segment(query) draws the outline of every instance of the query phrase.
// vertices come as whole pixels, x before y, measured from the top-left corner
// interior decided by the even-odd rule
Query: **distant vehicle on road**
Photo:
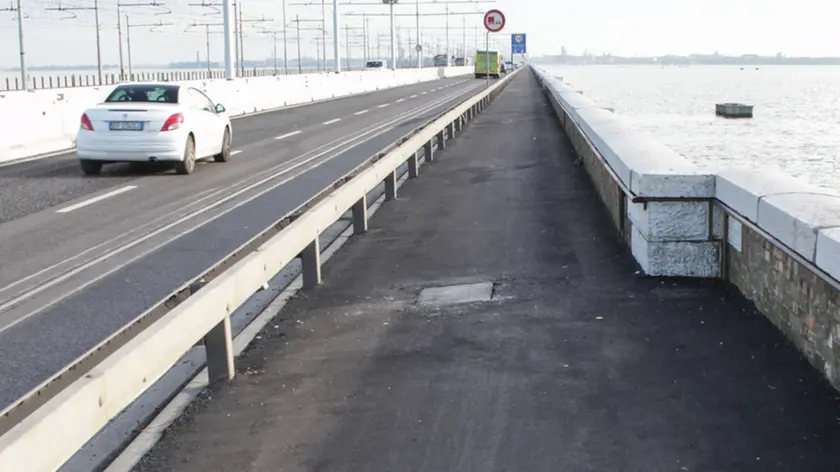
[[[146,83],[130,84],[117,85],[104,102],[86,110],[82,116],[77,138],[77,152],[81,168],[85,174],[92,175],[100,173],[103,164],[123,162],[174,162],[177,174],[191,174],[197,160],[213,157],[216,162],[227,162],[231,155],[232,130],[230,120],[223,105],[214,103],[210,98],[198,89],[184,85]]]
[[[367,61],[365,65],[365,69],[368,70],[382,70],[386,69],[386,66],[384,61],[378,60],[375,60],[371,61]]]
[[[498,79],[502,72],[502,67],[503,59],[501,55],[498,51],[476,51],[475,62],[475,67],[474,69],[476,78],[484,78],[488,76]]]
[[[448,67],[450,64],[449,55],[447,54],[439,54],[433,57],[433,65],[436,67]]]
[[[463,57],[459,57],[455,59],[455,66],[465,66],[472,65],[472,59]]]

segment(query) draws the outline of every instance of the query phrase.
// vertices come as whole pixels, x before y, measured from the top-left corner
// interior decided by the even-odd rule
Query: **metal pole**
[[[211,57],[210,33],[209,29],[209,25],[205,25],[206,35],[206,51],[207,59],[208,74],[212,74]]]
[[[396,56],[395,30],[395,25],[394,4],[397,0],[391,0],[390,4],[390,17],[391,55],[391,61],[392,67],[395,71],[397,69]]]
[[[98,79],[98,84],[101,85],[103,84],[103,76],[102,59],[101,48],[100,31],[99,8],[99,0],[94,0],[94,7],[95,17],[96,31],[97,53]]]
[[[369,58],[368,53],[368,20],[365,13],[363,13],[363,45],[362,43],[363,49],[363,60],[366,64]]]
[[[340,54],[339,21],[339,11],[338,0],[333,0],[333,22],[334,50],[335,72],[340,74],[341,70]]]
[[[21,0],[17,0],[17,7],[19,42],[21,77],[22,86],[27,90],[29,90],[30,86],[28,82],[28,74],[25,56],[24,35],[23,15],[21,3]]]
[[[274,75],[276,76],[278,71],[277,54],[277,33],[273,31],[273,40],[274,44],[273,44],[274,66]]]
[[[467,38],[466,31],[466,15],[464,15],[463,17],[462,15],[463,33],[463,54],[464,64],[466,67],[467,63],[467,43],[466,36]]]
[[[282,3],[283,27],[283,35],[284,47],[283,45],[284,53],[284,73],[288,76],[288,60],[287,37],[287,28],[286,5],[286,0],[283,0]]]
[[[420,27],[419,0],[416,0],[416,35],[417,37],[416,46],[421,46]],[[422,68],[422,49],[416,47],[417,51],[417,69]]]
[[[301,45],[300,28],[300,24],[299,15],[296,15],[295,19],[297,28],[297,45],[298,67],[298,73],[300,74],[302,73],[301,54]]]
[[[117,2],[117,20],[118,40],[119,50],[120,72],[120,81],[125,80],[125,72],[123,54],[123,48],[122,29],[121,25],[122,23],[122,19],[119,8],[119,2]]]
[[[236,71],[233,59],[234,53],[233,48],[234,44],[234,30],[233,25],[235,22],[235,10],[233,6],[233,0],[224,0],[223,5],[224,37],[225,76],[227,80],[233,80],[236,76]]]
[[[233,5],[233,14],[234,18],[233,27],[233,31],[235,47],[235,56],[234,69],[239,70],[241,62],[240,53],[239,31],[238,12],[238,4],[234,0]]]
[[[129,71],[128,76],[128,80],[131,81],[133,77],[132,60],[131,50],[130,33],[130,21],[127,13],[125,17],[126,19],[126,39],[127,51],[128,67]]]
[[[345,25],[345,32],[346,54],[346,62],[345,66],[347,71],[351,70],[351,62],[352,58],[351,51],[351,45],[349,35],[349,29],[350,29],[349,25]]]
[[[445,7],[445,50],[447,63],[446,64],[448,67],[449,63],[450,54],[451,48],[450,50],[449,33],[449,13],[448,4]]]
[[[486,34],[486,43],[485,56],[486,78],[486,88],[489,88],[490,78],[490,66],[489,59],[490,55],[489,50],[489,36],[490,32],[488,31]]]
[[[244,41],[243,18],[243,9],[240,4],[239,11],[239,45],[240,49],[241,71],[241,76],[244,77],[246,76],[245,72],[245,68]]]
[[[326,63],[326,52],[327,48],[326,39],[326,17],[325,0],[321,0],[322,12],[321,20],[322,24],[322,33],[323,55],[323,61],[319,66],[322,70],[326,71],[327,66]]]

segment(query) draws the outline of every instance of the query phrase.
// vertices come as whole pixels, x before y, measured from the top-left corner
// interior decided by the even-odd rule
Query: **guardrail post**
[[[397,182],[396,170],[392,170],[384,180],[385,188],[385,200],[388,201],[397,200],[397,189],[396,180]]]
[[[361,234],[366,232],[368,228],[367,205],[366,195],[364,195],[352,206],[353,234]]]
[[[303,288],[306,289],[315,287],[321,283],[320,251],[319,248],[319,238],[317,234],[312,242],[301,252]]]
[[[456,120],[447,125],[448,131],[448,136],[450,139],[454,138],[455,132]]]
[[[437,137],[438,149],[443,150],[441,149],[445,149],[446,145],[445,132],[445,128],[440,131],[439,130]]]
[[[230,380],[235,376],[232,334],[231,330],[230,317],[226,316],[223,321],[220,322],[205,335],[204,341],[208,379],[211,383],[222,380]]]
[[[419,174],[419,161],[418,157],[419,151],[415,151],[412,156],[408,160],[408,178],[417,178]]]
[[[434,161],[434,149],[432,140],[430,140],[424,144],[424,153],[425,161],[428,163]]]

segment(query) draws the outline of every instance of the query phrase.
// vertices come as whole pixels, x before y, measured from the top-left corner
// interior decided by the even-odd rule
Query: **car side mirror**
[[[217,113],[223,113],[226,111],[225,107],[221,104],[217,104],[215,109]]]

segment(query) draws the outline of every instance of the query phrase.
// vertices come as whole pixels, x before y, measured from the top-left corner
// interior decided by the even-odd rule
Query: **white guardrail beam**
[[[438,149],[445,149],[446,130],[450,138],[470,119],[484,109],[515,73],[512,73],[435,120],[324,198],[256,250],[222,273],[27,417],[0,438],[0,471],[52,472],[58,469],[103,427],[168,371],[180,358],[203,338],[210,382],[234,378],[234,364],[230,314],[294,259],[301,257],[304,290],[321,283],[319,235],[348,211],[352,210],[354,234],[363,233],[368,229],[366,195],[384,181],[386,186],[386,200],[396,199],[396,169],[408,160],[410,176],[418,176],[417,152],[422,148],[429,163],[434,159],[433,140],[438,139]]]

